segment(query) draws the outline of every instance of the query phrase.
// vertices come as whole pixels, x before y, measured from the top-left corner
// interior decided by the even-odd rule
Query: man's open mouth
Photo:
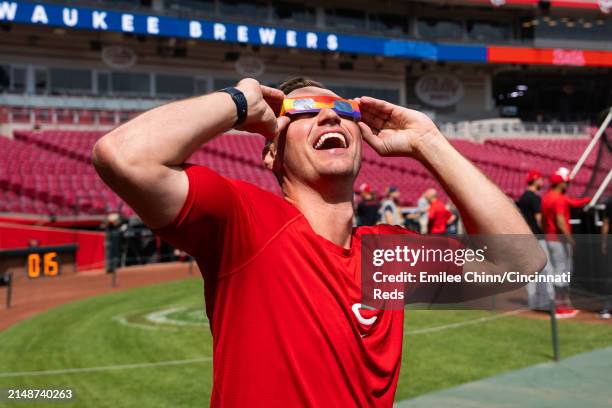
[[[317,139],[313,146],[315,150],[324,150],[336,148],[347,148],[348,144],[346,139],[344,135],[340,133],[334,132],[329,132],[322,135]]]

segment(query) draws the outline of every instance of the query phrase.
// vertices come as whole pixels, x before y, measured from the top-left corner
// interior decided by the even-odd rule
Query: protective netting
[[[612,128],[609,127],[604,133],[591,155],[592,159],[588,158],[585,166],[581,171],[589,172],[590,176],[583,192],[581,196],[587,196],[592,197],[600,187],[604,181],[608,173],[612,167]],[[610,183],[602,195],[599,201],[601,202],[607,197],[612,196],[612,183]]]

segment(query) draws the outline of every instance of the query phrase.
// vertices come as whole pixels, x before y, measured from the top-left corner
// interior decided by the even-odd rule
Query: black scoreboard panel
[[[0,250],[0,274],[7,273],[12,273],[14,280],[31,280],[51,278],[55,278],[64,275],[73,274],[77,272],[76,261],[76,252],[78,248],[78,244],[61,245],[8,249]]]

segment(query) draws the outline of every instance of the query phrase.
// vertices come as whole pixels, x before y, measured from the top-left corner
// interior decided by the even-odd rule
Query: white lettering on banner
[[[78,21],[78,13],[77,9],[64,8],[62,11],[63,21],[65,25],[69,27],[73,27],[77,25]]]
[[[237,40],[240,42],[248,42],[248,27],[243,25],[239,25],[237,28]]]
[[[506,4],[506,0],[490,0],[491,4],[494,6],[498,7]]]
[[[36,5],[34,9],[32,14],[31,21],[33,23],[37,23],[48,24],[48,18],[44,6],[40,5]]]
[[[563,65],[584,66],[586,63],[584,53],[580,50],[573,50],[553,49],[553,65]]]
[[[143,24],[138,26],[139,30],[151,35],[176,35],[176,31],[187,32],[187,38],[203,39],[208,32],[204,33],[206,23],[201,21],[179,19],[166,27],[164,17],[126,13],[120,13],[98,9],[84,9],[69,6],[61,7],[50,6],[43,4],[34,4],[28,6],[26,16],[32,24],[52,24],[58,26],[88,28],[95,30],[115,30],[126,33],[132,33],[136,31],[136,24]],[[282,45],[289,47],[303,47],[311,49],[325,49],[333,51],[339,49],[339,37],[333,33],[301,32],[290,29],[282,29],[279,34],[279,28],[268,26],[235,25],[231,23],[231,30],[236,30],[234,39],[234,32],[228,37],[227,24],[212,21],[212,39],[219,41],[227,41],[231,38],[241,43],[258,43],[269,46]],[[0,1],[0,21],[14,21],[17,16],[17,11],[22,11],[23,5],[15,1]],[[91,12],[91,21],[89,16]]]
[[[107,30],[109,28],[108,27],[105,20],[107,13],[102,11],[93,11],[92,16],[92,27],[95,29]]]
[[[159,18],[150,16],[151,17],[147,17],[147,32],[150,34],[159,34]]]
[[[14,20],[17,9],[17,3],[1,2],[0,5],[0,20],[6,20],[10,21]]]
[[[121,27],[123,31],[129,32],[133,32],[134,30],[133,19],[134,21],[134,16],[130,14],[123,14],[121,20]]]
[[[213,38],[216,40],[226,41],[226,29],[225,25],[219,23],[215,23],[213,27]]]
[[[318,38],[316,33],[310,32],[309,31],[306,35],[306,47],[309,48],[317,48],[317,42]]]
[[[190,37],[195,38],[199,38],[203,35],[201,23],[197,21],[190,21],[189,26],[189,33]]]
[[[330,34],[327,38],[327,48],[332,51],[336,50],[338,47],[338,40],[336,35]]]
[[[288,30],[286,33],[286,45],[289,47],[296,47],[297,45],[297,35],[296,31],[292,30]]]
[[[261,44],[266,44],[273,45],[275,40],[276,30],[271,28],[265,28],[261,27],[263,28],[259,28],[259,32],[260,40]]]
[[[612,11],[612,0],[598,0],[598,4],[601,11],[606,14]]]

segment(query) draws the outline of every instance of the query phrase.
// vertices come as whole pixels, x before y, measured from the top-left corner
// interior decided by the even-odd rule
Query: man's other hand
[[[431,119],[421,112],[401,107],[379,99],[364,96],[356,99],[360,108],[362,119],[359,123],[365,141],[381,156],[406,156],[418,158],[419,148],[431,138],[444,138]]]

